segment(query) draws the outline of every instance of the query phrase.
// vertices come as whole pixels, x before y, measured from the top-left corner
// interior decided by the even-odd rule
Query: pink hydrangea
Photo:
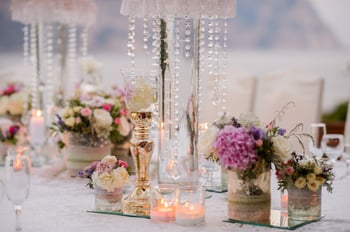
[[[231,168],[235,170],[245,170],[249,168],[252,163],[256,162],[257,158],[257,155],[255,151],[255,141],[253,137],[249,134],[248,130],[244,127],[237,128],[231,125],[228,125],[218,132],[216,139],[214,143],[214,148],[216,149],[221,165],[225,168]]]

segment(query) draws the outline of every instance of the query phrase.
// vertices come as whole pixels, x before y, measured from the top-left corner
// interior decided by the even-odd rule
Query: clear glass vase
[[[265,168],[260,174],[256,174],[256,178],[242,180],[244,179],[239,178],[241,173],[235,171],[229,170],[228,173],[228,218],[234,220],[268,224],[270,221],[271,199],[270,182],[271,173],[269,168]]]
[[[69,172],[70,176],[74,177],[78,175],[78,173],[93,162],[93,161],[100,160],[104,157],[110,154],[110,143],[108,139],[98,138],[96,135],[88,134],[68,133],[68,142],[67,149],[68,157],[66,166]]]
[[[95,186],[95,209],[97,210],[106,211],[121,212],[122,208],[122,197],[123,189],[121,188],[116,188],[113,192],[109,192],[97,186]]]
[[[322,191],[321,187],[316,193],[306,188],[298,189],[291,185],[288,189],[288,218],[291,220],[295,220],[310,221],[319,219],[321,215],[321,195]]]

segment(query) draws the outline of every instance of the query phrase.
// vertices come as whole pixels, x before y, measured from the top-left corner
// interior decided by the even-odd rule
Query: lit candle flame
[[[19,171],[21,170],[23,165],[22,164],[21,160],[19,156],[16,156],[16,159],[14,160],[13,167],[15,171]]]
[[[35,113],[37,117],[41,117],[41,113],[42,114],[40,110],[37,110]]]

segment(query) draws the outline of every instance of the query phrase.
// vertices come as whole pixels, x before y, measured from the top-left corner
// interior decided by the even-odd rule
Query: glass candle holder
[[[176,224],[186,226],[193,226],[200,225],[205,223],[205,189],[199,185],[193,186],[183,186],[179,188],[177,192],[176,213]]]
[[[152,221],[157,222],[174,222],[175,220],[175,213],[176,195],[177,185],[175,184],[164,184],[154,188],[153,189],[151,197],[151,205],[150,216]]]

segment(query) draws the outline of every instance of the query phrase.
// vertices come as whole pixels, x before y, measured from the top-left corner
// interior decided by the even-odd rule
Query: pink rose
[[[88,107],[84,107],[86,108],[82,108],[80,112],[82,116],[86,117],[90,116],[92,112],[90,108]]]
[[[293,167],[289,167],[285,169],[285,173],[290,176],[293,175],[294,172],[294,168]]]
[[[118,125],[121,123],[120,119],[119,118],[115,118],[114,123]]]
[[[124,109],[120,109],[120,111],[119,111],[121,116],[125,116],[126,114],[125,110]]]
[[[128,167],[128,165],[125,161],[119,160],[119,164],[123,167],[126,168]]]
[[[113,105],[108,104],[104,104],[103,107],[103,109],[109,112],[111,110],[112,106]]]
[[[255,142],[257,147],[261,147],[263,144],[263,142],[260,138],[259,140],[255,140],[257,141]]]

